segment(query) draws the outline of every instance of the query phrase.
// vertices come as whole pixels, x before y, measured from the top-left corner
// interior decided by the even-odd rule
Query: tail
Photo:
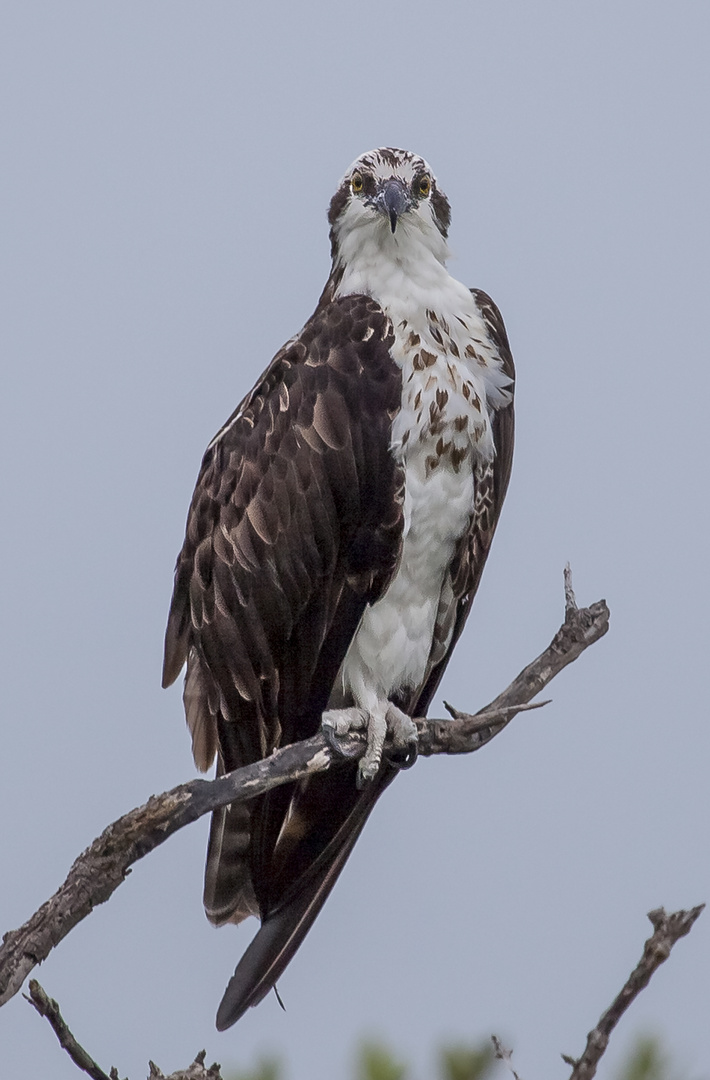
[[[248,861],[248,850],[251,834],[251,812],[247,803],[236,803],[213,812],[206,863],[203,904],[208,918],[216,927],[230,921],[237,924],[250,915],[259,915],[259,908],[253,889]]]
[[[297,886],[273,912],[269,914],[241,959],[226,989],[217,1013],[216,1026],[221,1032],[236,1023],[249,1007],[257,1005],[275,985],[304,939],[330,893],[362,829],[377,798],[392,777],[388,770],[384,777],[370,785],[369,791],[363,791],[354,809],[330,845],[312,867],[312,871],[298,881]]]

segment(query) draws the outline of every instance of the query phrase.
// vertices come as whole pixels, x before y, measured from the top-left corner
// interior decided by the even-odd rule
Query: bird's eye
[[[351,179],[351,183],[352,191],[357,194],[361,193],[363,190],[364,184],[362,175],[358,172],[355,172]]]
[[[430,194],[431,188],[431,181],[428,176],[424,175],[417,181],[417,191],[420,196],[425,198]]]

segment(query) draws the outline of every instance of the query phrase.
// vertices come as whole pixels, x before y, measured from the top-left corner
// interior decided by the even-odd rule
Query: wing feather
[[[358,295],[325,305],[279,354],[209,447],[204,457],[188,517],[185,543],[177,561],[174,591],[165,642],[164,685],[172,682],[189,656],[185,701],[197,764],[204,769],[219,747],[220,769],[230,770],[271,753],[276,746],[305,738],[317,731],[334,679],[366,605],[382,595],[397,563],[402,535],[401,476],[389,451],[391,423],[401,398],[401,375],[389,352],[394,341],[391,324],[374,300]],[[275,849],[295,791],[288,786],[250,805],[249,813],[232,814],[236,838],[230,834],[230,813],[215,814],[208,857],[205,903],[213,921],[241,918],[257,904],[264,919],[278,902],[288,876],[278,869]],[[319,847],[324,851],[348,814],[337,807],[342,776],[322,792],[330,817]],[[356,791],[350,769],[346,786]]]

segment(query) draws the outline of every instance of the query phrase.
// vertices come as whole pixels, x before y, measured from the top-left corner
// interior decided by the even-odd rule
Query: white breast
[[[398,570],[385,595],[366,610],[340,670],[340,688],[360,706],[369,709],[403,688],[419,688],[425,679],[444,580],[458,540],[469,527],[474,497],[474,467],[478,459],[492,460],[494,451],[490,419],[491,408],[506,401],[506,380],[501,361],[470,291],[450,276],[437,260],[383,259],[381,248],[372,259],[359,260],[356,270],[345,274],[338,294],[363,291],[377,299],[392,320],[395,333],[393,356],[402,369],[403,387],[402,406],[392,426],[392,452],[404,465],[405,478],[403,546]]]
[[[445,466],[427,474],[426,460],[427,448],[408,456],[405,469],[405,530],[401,559],[396,575],[382,599],[366,609],[342,667],[343,690],[359,705],[370,710],[376,701],[389,700],[398,689],[420,686],[424,679],[431,648],[444,575],[453,555],[455,543],[468,526],[473,499],[473,478],[470,466],[455,474]]]

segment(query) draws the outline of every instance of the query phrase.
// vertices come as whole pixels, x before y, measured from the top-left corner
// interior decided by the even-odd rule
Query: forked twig
[[[49,997],[39,983],[35,980],[31,980],[29,986],[30,996],[26,998],[40,1014],[46,1017],[55,1033],[61,1046],[65,1049],[74,1063],[94,1080],[119,1080],[118,1071],[112,1066],[108,1075],[102,1070],[78,1042],[62,1016],[57,1002]],[[206,1054],[202,1049],[188,1068],[166,1076],[151,1060],[149,1064],[149,1080],[222,1080],[220,1066],[216,1063],[206,1069],[204,1065]]]
[[[48,996],[37,980],[30,980],[29,987],[29,997],[24,995],[41,1016],[46,1017],[56,1035],[61,1047],[66,1050],[73,1062],[94,1080],[119,1080],[116,1070],[112,1068],[109,1076],[104,1072],[76,1040],[62,1016],[57,1002]]]
[[[597,1066],[607,1047],[611,1033],[631,1003],[648,984],[653,974],[668,957],[673,947],[681,937],[687,935],[706,905],[702,904],[687,911],[681,910],[668,915],[663,908],[655,909],[647,914],[654,928],[653,934],[645,943],[641,959],[610,1006],[602,1015],[598,1023],[588,1035],[585,1050],[579,1060],[563,1054],[563,1060],[573,1067],[569,1080],[592,1080],[596,1073]]]
[[[514,1080],[522,1080],[512,1065],[512,1051],[504,1047],[499,1039],[496,1035],[492,1035],[491,1039],[493,1043],[495,1051],[495,1058],[504,1061],[507,1065],[509,1070],[512,1074]]]

